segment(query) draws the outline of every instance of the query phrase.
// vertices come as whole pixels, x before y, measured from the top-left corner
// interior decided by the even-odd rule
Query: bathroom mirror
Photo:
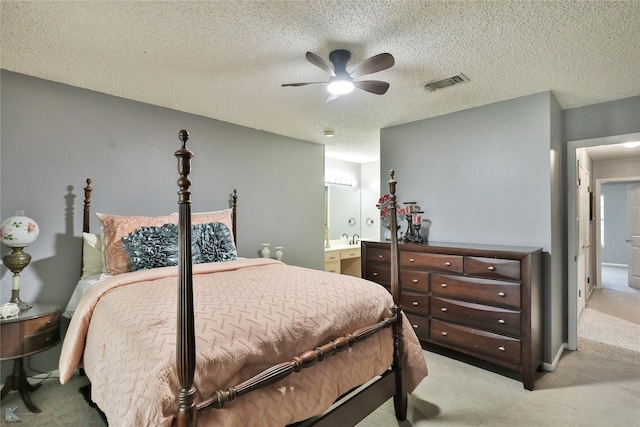
[[[347,234],[350,240],[355,233],[361,236],[360,190],[360,188],[338,185],[327,185],[325,188],[325,193],[327,224],[329,228],[329,240],[339,240],[343,234]]]

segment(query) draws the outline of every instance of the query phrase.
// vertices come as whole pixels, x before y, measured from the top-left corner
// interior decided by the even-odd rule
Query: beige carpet
[[[605,358],[618,360],[640,365],[640,292],[633,289],[625,292],[602,288],[594,290],[581,315],[578,324],[578,350],[588,352]]]

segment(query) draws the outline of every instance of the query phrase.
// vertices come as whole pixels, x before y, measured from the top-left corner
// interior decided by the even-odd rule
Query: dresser
[[[430,242],[426,244],[399,244],[399,279],[401,291],[400,303],[420,340],[431,345],[443,347],[483,360],[519,373],[526,389],[533,390],[535,374],[542,362],[541,333],[541,262],[542,250],[539,248]],[[390,288],[390,242],[361,241],[362,277]]]
[[[17,316],[0,320],[2,343],[0,354],[0,360],[14,359],[14,367],[12,375],[8,376],[0,395],[3,400],[11,390],[18,390],[27,408],[32,412],[40,412],[39,408],[32,402],[28,393],[35,390],[38,386],[34,386],[28,383],[24,369],[23,358],[50,348],[57,344],[60,340],[60,312],[58,307],[38,304],[34,304],[29,310],[22,312]]]

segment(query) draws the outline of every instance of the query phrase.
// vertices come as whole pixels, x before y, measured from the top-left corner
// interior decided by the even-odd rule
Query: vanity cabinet
[[[526,389],[533,390],[535,373],[542,363],[541,324],[541,248],[485,245],[469,245],[449,243],[427,243],[423,244],[399,244],[399,280],[401,291],[400,303],[420,340],[428,344],[447,348],[506,368],[519,373]],[[362,241],[362,277],[390,288],[390,242]]]
[[[361,249],[358,245],[345,248],[329,248],[325,249],[325,271],[354,276],[359,277],[361,276]]]

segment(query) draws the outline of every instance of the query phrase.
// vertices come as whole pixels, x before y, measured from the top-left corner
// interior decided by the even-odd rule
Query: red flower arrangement
[[[390,229],[390,219],[392,211],[389,205],[390,203],[390,194],[385,194],[379,198],[378,202],[376,205],[380,211],[380,217],[381,223],[385,228]],[[401,207],[399,202],[396,202],[396,211],[398,215],[398,224],[405,219],[405,209]]]

